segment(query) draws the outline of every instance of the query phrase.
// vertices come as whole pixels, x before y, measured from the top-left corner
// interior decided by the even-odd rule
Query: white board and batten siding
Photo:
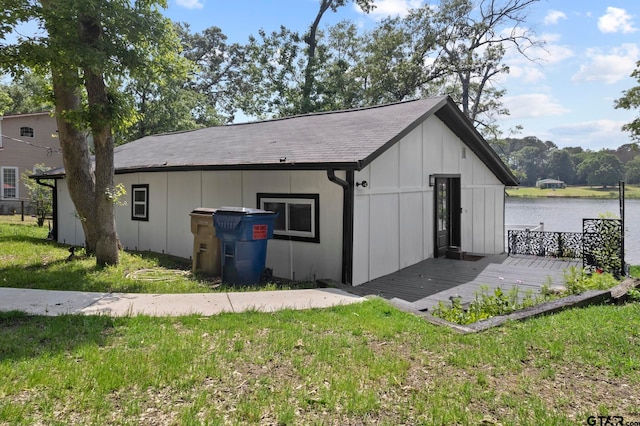
[[[504,186],[486,165],[443,123],[436,116],[431,116],[361,171],[355,174],[355,182],[367,181],[367,187],[357,186],[355,191],[353,284],[358,285],[434,256],[434,188],[429,186],[429,174],[448,174],[461,175],[461,236],[462,250],[475,253],[500,253],[504,251],[503,233]]]
[[[267,254],[267,266],[272,268],[275,276],[300,280],[309,280],[314,278],[329,278],[340,281],[342,260],[342,205],[343,191],[341,187],[329,181],[325,171],[174,171],[170,172],[138,173],[116,175],[116,183],[122,183],[127,191],[127,206],[116,206],[116,223],[119,236],[123,247],[133,250],[146,250],[188,258],[192,257],[193,239],[190,226],[191,220],[189,213],[199,207],[219,208],[225,206],[256,207],[256,193],[302,194],[318,194],[320,206],[320,243],[279,240],[269,240]],[[81,224],[74,214],[73,208],[64,179],[57,184],[59,204],[59,220],[58,240],[67,244],[84,245],[84,236]],[[149,202],[148,221],[131,220],[131,199],[132,185],[149,184]],[[336,172],[338,177],[346,179],[345,172]]]

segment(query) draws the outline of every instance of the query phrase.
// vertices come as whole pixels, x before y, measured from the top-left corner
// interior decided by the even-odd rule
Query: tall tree
[[[640,156],[640,145],[636,141],[632,143],[624,144],[617,148],[614,153],[619,160],[624,164],[625,164],[632,160],[638,156]]]
[[[425,87],[434,77],[425,65],[430,60],[429,55],[434,53],[436,48],[435,35],[431,30],[432,26],[429,21],[431,14],[420,13],[420,19],[415,19],[417,15],[413,14],[414,19],[403,20],[399,18],[389,18],[384,20],[365,36],[365,41],[358,71],[359,80],[364,83],[364,95],[365,103],[369,105],[391,102],[396,102],[418,98]]]
[[[358,5],[363,12],[368,13],[374,8],[373,0],[320,0],[320,4],[319,9],[314,20],[309,28],[308,32],[304,35],[303,39],[306,46],[306,65],[304,69],[304,80],[302,86],[300,113],[307,113],[315,111],[314,100],[314,92],[316,89],[315,79],[317,71],[317,65],[316,50],[318,41],[317,36],[318,29],[323,16],[329,10],[335,12],[346,4],[352,2]]]
[[[621,162],[613,154],[603,151],[589,153],[581,163],[577,167],[578,174],[585,180],[588,185],[595,186],[601,186],[605,187],[617,184],[624,176],[624,168]]]
[[[625,165],[625,179],[627,183],[632,184],[640,184],[640,155],[631,160]]]
[[[439,48],[437,56],[432,63],[430,73],[434,78],[430,91],[438,90],[452,95],[465,115],[474,122],[477,128],[488,137],[497,134],[496,117],[509,113],[502,104],[501,99],[505,92],[496,83],[498,76],[509,72],[509,67],[502,62],[507,48],[514,48],[522,55],[527,56],[526,50],[542,43],[533,39],[533,34],[524,27],[529,7],[540,0],[506,0],[499,2],[492,0],[442,0],[436,11],[428,4],[410,14],[408,19],[417,23],[424,21],[422,26],[427,33],[435,31]]]
[[[243,45],[226,43],[227,38],[218,27],[210,27],[199,33],[192,34],[188,24],[179,23],[174,26],[182,45],[182,61],[155,60],[151,68],[138,72],[135,79],[129,79],[123,82],[123,92],[131,97],[138,115],[136,123],[118,135],[118,144],[149,135],[172,131],[187,130],[205,126],[213,126],[232,122],[237,108],[237,95],[245,91],[241,71],[246,60]]]
[[[170,21],[162,16],[157,7],[166,7],[166,2],[150,0],[116,1],[92,0],[12,0],[3,2],[4,10],[3,21],[0,27],[0,39],[5,39],[15,25],[23,22],[34,21],[38,23],[44,35],[29,37],[18,36],[15,43],[3,46],[0,52],[0,64],[8,66],[15,75],[25,66],[49,71],[52,82],[55,111],[69,192],[83,227],[87,251],[95,253],[98,266],[119,263],[118,240],[115,224],[114,201],[116,190],[114,186],[113,131],[132,121],[132,109],[118,90],[123,78],[135,78],[138,71],[147,70],[156,58],[171,62],[180,50]],[[95,159],[91,160],[87,138],[90,133],[94,141]]]
[[[544,148],[533,146],[525,146],[514,154],[513,159],[515,165],[515,169],[524,172],[525,178],[521,180],[521,184],[528,186],[534,186],[537,180],[543,177],[543,171],[544,163],[546,158]]]
[[[359,35],[358,27],[352,21],[342,21],[337,24],[328,28],[325,34],[324,46],[321,50],[325,66],[319,68],[316,78],[316,82],[320,96],[316,105],[319,110],[336,110],[352,108],[369,104],[364,95],[364,84],[358,69],[358,65],[362,57],[363,37]]]
[[[135,122],[115,133],[116,141],[116,146],[149,135],[167,132],[188,130],[198,128],[204,125],[214,125],[220,122],[214,114],[208,114],[209,110],[205,97],[187,86],[187,75],[175,67],[169,74],[161,78],[151,69],[147,69],[148,73],[146,75],[142,72],[134,79],[127,79],[122,86],[122,92],[134,106],[136,117]],[[203,116],[207,116],[208,120],[201,122]]]
[[[615,108],[621,108],[630,110],[634,109],[640,111],[640,83],[639,85],[623,92],[623,96],[615,101]],[[623,130],[629,131],[633,138],[640,141],[640,114],[632,121],[624,125]],[[640,82],[640,60],[636,64],[636,69],[632,72],[631,77],[635,78],[639,84]]]
[[[302,64],[300,40],[298,33],[281,26],[279,30],[267,34],[262,28],[258,32],[258,37],[250,36],[246,49],[249,60],[245,63],[243,73],[245,80],[243,84],[248,89],[239,96],[238,104],[245,114],[262,118],[289,115],[299,113],[300,97],[300,88]]]
[[[335,104],[327,98],[335,94],[335,86],[326,83],[339,81],[336,73],[345,63],[329,63],[329,46],[321,44],[323,33],[320,29],[321,20],[328,10],[335,11],[349,3],[355,3],[365,12],[369,12],[373,7],[373,0],[320,0],[318,11],[308,31],[302,35],[283,26],[277,31],[268,33],[261,29],[258,33],[258,37],[251,36],[246,48],[247,60],[245,70],[246,80],[244,86],[245,90],[239,101],[240,108],[247,114],[262,117],[290,115],[325,110]],[[317,81],[323,75],[328,79],[324,81]]]
[[[547,165],[545,171],[542,172],[542,176],[546,178],[556,178],[568,184],[574,184],[576,176],[575,166],[568,151],[564,150],[553,149],[547,155]]]
[[[200,33],[190,34],[189,24],[178,24],[178,31],[183,47],[183,56],[194,63],[195,65],[188,87],[203,96],[208,107],[203,114],[196,114],[195,118],[198,123],[204,125],[212,125],[216,122],[232,122],[237,108],[236,101],[238,94],[246,90],[243,84],[242,71],[247,60],[244,46],[237,43],[227,43],[227,37],[220,28],[214,26],[206,29]]]
[[[4,92],[5,101],[0,100],[0,114],[16,114],[38,112],[50,110],[53,108],[49,98],[50,82],[42,76],[27,70],[9,83],[0,85],[0,97]]]

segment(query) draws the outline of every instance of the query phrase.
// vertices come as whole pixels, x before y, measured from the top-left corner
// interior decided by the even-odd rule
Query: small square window
[[[20,130],[20,136],[23,137],[34,137],[34,129],[30,127],[21,127]]]
[[[143,184],[141,185],[132,185],[132,220],[149,221],[149,214],[148,210],[149,204],[149,184]]]
[[[259,208],[278,213],[274,226],[274,238],[319,243],[319,194],[275,194],[259,193],[257,196],[257,204]]]

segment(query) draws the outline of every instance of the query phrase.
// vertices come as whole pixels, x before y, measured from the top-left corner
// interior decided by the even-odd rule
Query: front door
[[[460,246],[460,177],[453,177],[443,176],[435,178],[435,257],[440,257],[445,255],[447,250],[450,246]]]

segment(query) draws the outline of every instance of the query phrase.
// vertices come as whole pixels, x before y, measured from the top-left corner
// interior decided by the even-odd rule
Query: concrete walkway
[[[320,308],[357,303],[366,299],[334,288],[248,292],[177,294],[96,293],[90,292],[36,290],[30,289],[0,288],[0,311],[20,311],[33,315],[53,316],[69,314],[124,316],[146,315],[153,316],[182,316],[195,314],[210,316],[225,312],[240,312],[252,310],[264,312],[272,312],[284,309],[303,309]]]
[[[498,255],[484,257],[475,261],[464,261],[448,259],[429,259],[396,272],[356,287],[348,287],[335,283],[338,288],[325,288],[298,290],[188,294],[148,294],[100,293],[0,288],[0,311],[18,310],[35,315],[88,314],[101,314],[115,316],[137,315],[164,316],[178,316],[196,314],[208,316],[224,312],[241,312],[249,310],[268,312],[284,309],[299,309],[320,308],[360,302],[366,295],[376,295],[391,300],[398,299],[421,311],[431,310],[440,302],[450,304],[450,296],[460,297],[463,304],[471,302],[482,285],[488,287],[490,292],[499,287],[506,291],[516,285],[523,293],[529,290],[537,294],[544,284],[562,284],[566,268],[581,266],[579,262],[526,256],[514,256]]]

